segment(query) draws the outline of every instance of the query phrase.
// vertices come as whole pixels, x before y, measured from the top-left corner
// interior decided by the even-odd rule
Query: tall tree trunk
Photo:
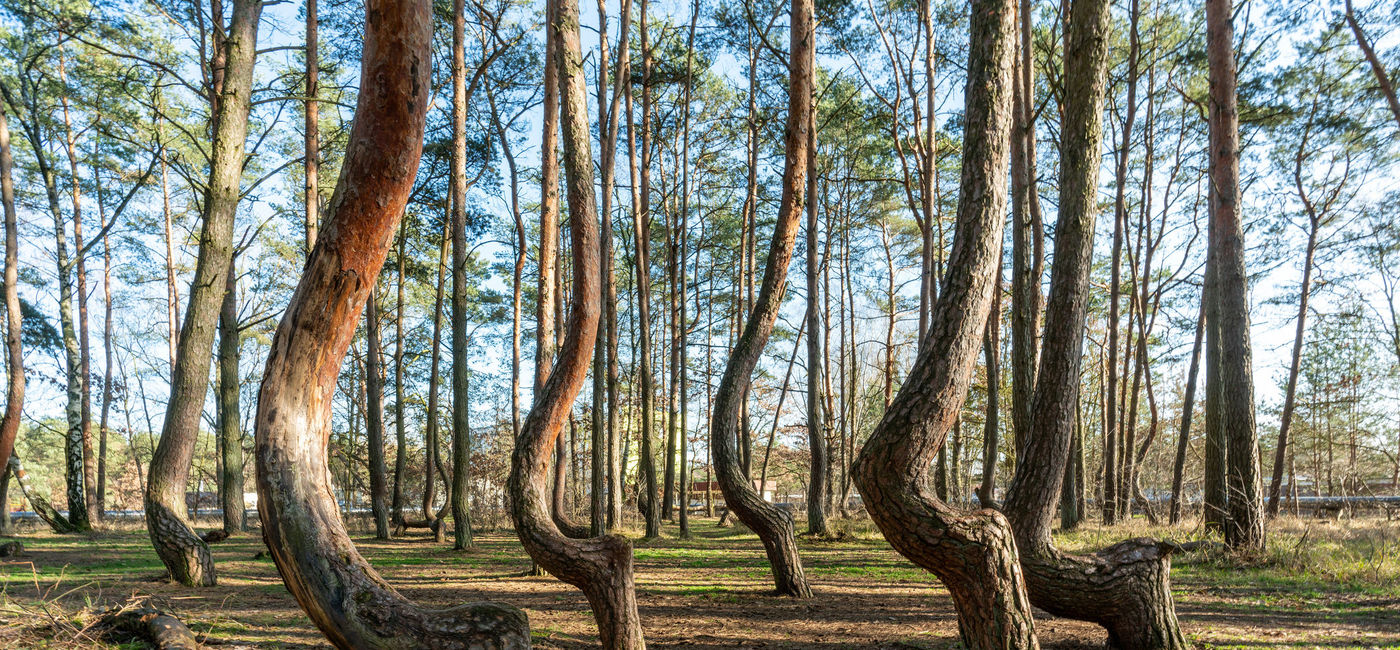
[[[1027,445],[1008,493],[1005,511],[1013,526],[1032,604],[1056,615],[1098,623],[1108,630],[1110,646],[1137,649],[1191,647],[1177,624],[1168,578],[1173,545],[1146,539],[1127,540],[1091,556],[1075,556],[1054,549],[1051,528],[1074,443],[1083,340],[1089,292],[1102,132],[1101,123],[1107,67],[1110,8],[1109,0],[1077,0],[1071,5],[1065,57],[1066,97],[1059,195],[1061,199],[1044,333],[1048,344],[1041,352]]]
[[[1296,404],[1296,392],[1300,369],[1315,256],[1320,226],[1320,218],[1303,188],[1301,177],[1302,153],[1301,148],[1295,160],[1295,186],[1307,210],[1309,218],[1308,240],[1306,245],[1292,353],[1290,359],[1289,373],[1286,385],[1267,504],[1267,515],[1271,517],[1278,515],[1282,479],[1287,450],[1290,443],[1289,435]]]
[[[91,523],[86,516],[83,462],[81,359],[72,309],[74,297],[72,261],[69,256],[67,237],[57,186],[56,173],[49,160],[41,129],[36,122],[38,111],[35,90],[24,84],[22,79],[21,92],[32,118],[23,123],[44,184],[48,207],[54,223],[56,264],[58,275],[60,328],[64,348],[66,395],[65,413],[66,425],[64,457],[65,467],[66,497],[69,504],[68,522],[73,530],[82,531],[90,529]],[[13,106],[15,102],[6,91],[6,99]]]
[[[546,48],[541,150],[541,177],[539,265],[537,295],[536,355],[533,393],[537,402],[552,371],[558,333],[556,326],[556,303],[558,299],[559,199],[559,164],[558,160],[559,104],[558,68],[553,63],[558,45],[547,23],[545,29]],[[566,494],[570,456],[563,435],[556,438],[554,482],[551,503],[551,514],[557,527],[568,537],[586,537],[589,532],[588,528],[575,523],[569,515]],[[553,15],[553,0],[547,0],[546,16]]]
[[[651,93],[649,88],[652,58],[648,37],[648,0],[640,0],[639,41],[642,52],[642,116],[639,172],[630,106],[628,112],[628,129],[629,161],[632,171],[634,234],[636,240],[635,263],[637,302],[639,383],[641,404],[640,461],[642,478],[638,500],[645,517],[645,536],[652,539],[660,534],[661,511],[657,486],[654,445],[655,391],[651,362],[652,348],[650,334],[650,229],[652,218],[650,207],[651,131]]]
[[[592,607],[604,648],[638,650],[645,648],[633,587],[631,543],[619,535],[578,540],[564,537],[553,523],[546,496],[548,458],[571,407],[586,378],[590,349],[597,337],[602,307],[602,283],[598,253],[597,206],[594,195],[582,56],[579,35],[578,0],[555,0],[548,21],[557,45],[553,62],[559,69],[565,168],[569,203],[571,248],[575,277],[565,338],[554,370],[526,420],[516,446],[508,482],[512,518],[521,541],[532,558],[553,575],[581,589]]]
[[[439,252],[430,358],[430,370],[426,408],[425,443],[425,483],[422,507],[425,521],[433,531],[437,542],[445,542],[445,528],[444,519],[451,502],[451,486],[444,471],[440,456],[438,407],[439,399],[441,347],[443,312],[449,251],[451,223],[450,215],[445,221]],[[442,507],[435,511],[436,489],[435,476],[441,476],[447,496]]]
[[[830,533],[826,514],[828,457],[826,445],[827,430],[822,403],[823,373],[823,352],[825,327],[819,305],[822,294],[819,282],[819,256],[817,198],[817,144],[815,86],[813,90],[813,107],[808,111],[807,144],[805,248],[806,278],[807,371],[806,409],[810,462],[807,496],[808,534],[826,536]]]
[[[104,307],[103,341],[104,371],[102,390],[102,408],[99,423],[99,433],[97,467],[96,508],[98,512],[105,512],[107,488],[107,458],[110,408],[113,396],[113,327],[114,323],[113,314],[111,278],[112,273],[111,250],[108,237],[104,232],[102,237],[103,249],[103,285]],[[101,213],[102,202],[99,183],[99,217],[105,221]],[[6,492],[0,488],[0,499]]]
[[[180,324],[178,283],[175,268],[175,251],[172,210],[170,204],[168,180],[168,166],[163,144],[160,156],[162,195],[163,229],[165,248],[164,264],[165,270],[167,313],[167,357],[172,373],[178,354],[178,345]]]
[[[454,523],[454,549],[463,550],[473,546],[469,504],[470,424],[469,401],[469,355],[467,327],[467,304],[470,289],[466,275],[468,256],[466,233],[466,155],[466,123],[467,101],[465,51],[465,13],[464,0],[454,0],[452,40],[452,166],[450,176],[452,207],[452,300],[451,304],[453,408],[452,413],[452,483],[451,500]]]
[[[240,336],[237,304],[236,265],[231,261],[220,311],[218,326],[219,341],[218,348],[217,411],[221,474],[219,484],[219,493],[223,516],[223,531],[232,535],[242,531],[245,526],[244,478],[240,401]]]
[[[1179,424],[1177,445],[1173,468],[1172,493],[1169,514],[1169,525],[1175,525],[1180,522],[1183,486],[1186,460],[1189,447],[1191,425],[1195,404],[1203,340],[1206,326],[1206,312],[1203,298],[1198,318],[1183,400],[1181,419]]]
[[[12,471],[10,463],[22,416],[25,387],[23,360],[21,305],[18,296],[18,252],[19,240],[16,208],[12,175],[13,161],[6,109],[0,105],[0,204],[3,204],[5,240],[5,261],[2,287],[6,318],[6,374],[8,379],[5,410],[0,423],[0,462],[5,463],[4,472]],[[4,507],[8,513],[7,493],[0,493],[0,500],[5,500]]]
[[[1213,187],[1210,236],[1215,251],[1217,291],[1213,293],[1219,308],[1221,401],[1220,426],[1228,447],[1226,544],[1237,549],[1263,550],[1265,543],[1259,474],[1259,456],[1255,418],[1249,321],[1249,307],[1239,177],[1239,142],[1236,79],[1231,0],[1206,0],[1207,46],[1210,88],[1210,151],[1214,164],[1210,174]]]
[[[679,428],[680,444],[678,505],[679,509],[679,536],[684,539],[689,538],[690,443],[688,423],[688,334],[686,261],[689,244],[689,231],[692,188],[699,183],[691,179],[690,147],[691,133],[691,97],[694,80],[694,42],[699,13],[699,0],[692,0],[690,22],[687,40],[686,75],[682,159],[683,170],[681,224],[678,272],[679,286],[678,310],[679,322],[676,357],[679,363],[679,383],[677,392],[679,400]],[[697,316],[699,295],[697,287]],[[701,238],[705,234],[702,223]],[[697,249],[697,274],[699,253]]]
[[[318,0],[305,0],[305,70],[304,135],[304,234],[308,256],[315,243],[319,226],[320,199],[319,186],[319,73]]]
[[[97,504],[96,482],[97,464],[92,442],[90,329],[89,331],[86,255],[87,247],[84,242],[81,185],[76,137],[70,115],[66,69],[66,58],[61,46],[58,50],[58,69],[60,82],[63,88],[60,94],[60,104],[62,109],[65,151],[69,163],[75,252],[73,261],[75,268],[78,314],[77,329],[80,364],[78,369],[81,394],[80,409],[83,465],[84,507],[87,521],[94,523],[100,521],[101,513]]]
[[[1389,73],[1381,62],[1355,16],[1351,0],[1345,0],[1345,17],[1359,47],[1362,51],[1368,63],[1380,89],[1397,124],[1400,125],[1400,102]]]
[[[407,232],[405,225],[401,220],[397,239],[399,243],[396,253],[397,270],[396,281],[394,373],[395,379],[395,429],[396,447],[391,504],[391,523],[396,527],[403,526],[405,503],[407,499],[406,489],[407,453],[406,410],[404,391],[405,378],[404,365],[404,339]],[[425,475],[430,475],[433,467],[425,464]]]
[[[386,540],[390,537],[385,450],[381,340],[381,325],[376,291],[371,290],[365,309],[366,348],[365,375],[367,451],[371,509],[376,539]]]
[[[1122,497],[1119,493],[1122,480],[1119,469],[1123,464],[1123,453],[1121,442],[1123,427],[1118,407],[1120,396],[1118,358],[1120,346],[1119,317],[1122,281],[1121,277],[1122,253],[1127,225],[1126,188],[1131,145],[1137,109],[1137,84],[1140,46],[1138,24],[1140,13],[1138,0],[1132,0],[1130,14],[1126,113],[1116,157],[1113,243],[1112,248],[1108,334],[1108,380],[1106,400],[1106,417],[1102,513],[1105,525],[1117,523]],[[1125,365],[1130,355],[1123,352]],[[1067,93],[1067,101],[1074,99]]]
[[[995,507],[995,481],[999,442],[998,404],[999,400],[999,352],[1000,314],[1002,274],[1001,265],[998,264],[991,309],[983,341],[983,352],[986,376],[986,404],[984,422],[983,476],[981,484],[977,490],[979,504],[986,509]],[[1016,466],[1022,464],[1023,459],[1019,457],[1020,449],[1015,451]],[[1016,144],[1013,138],[1012,148],[1013,152]]]
[[[1034,59],[1032,35],[1033,0],[1020,0],[1020,25],[1019,54],[1013,101],[1014,125],[1011,144],[1012,252],[1011,322],[1012,406],[1013,435],[1016,457],[1022,458],[1021,451],[1026,442],[1039,348],[1039,323],[1042,306],[1041,283],[1043,272],[1043,227],[1036,185],[1035,156],[1036,137],[1034,115]]]
[[[1206,394],[1204,420],[1205,440],[1203,476],[1203,523],[1206,531],[1223,532],[1227,513],[1226,465],[1227,461],[1227,447],[1221,426],[1221,347],[1220,334],[1216,252],[1213,246],[1208,245],[1205,275],[1202,293],[1205,329]],[[1215,208],[1213,198],[1208,211],[1213,214]],[[1214,188],[1207,191],[1213,196]],[[1214,168],[1213,161],[1210,165],[1212,172]]]
[[[159,443],[152,458],[145,501],[148,531],[159,556],[175,580],[190,586],[215,584],[214,565],[207,546],[192,530],[185,513],[185,490],[207,389],[213,341],[233,252],[232,233],[240,192],[258,28],[262,7],[262,0],[235,0],[230,25],[221,48],[227,56],[217,109],[209,180],[204,199],[205,213],[194,280],[192,284],[171,384],[171,395]]]
[[[1037,648],[1038,644],[1015,546],[1006,520],[996,511],[960,512],[928,493],[927,474],[963,406],[990,309],[1005,217],[1007,161],[1011,123],[1011,79],[1014,66],[1016,6],[1009,0],[980,0],[971,7],[963,167],[955,238],[940,298],[934,308],[927,339],[904,384],[855,461],[855,476],[872,518],[898,552],[936,574],[953,596],[963,643],[970,648]]]
[[[743,472],[735,442],[740,424],[740,408],[755,369],[778,315],[788,266],[792,256],[804,199],[805,181],[809,168],[814,87],[815,30],[813,0],[791,0],[789,112],[784,136],[785,158],[780,208],[759,294],[729,359],[716,393],[711,432],[711,443],[720,486],[729,509],[760,537],[765,547],[779,594],[803,598],[812,597],[796,545],[791,514],[763,500]]]
[[[332,387],[408,199],[420,157],[429,94],[429,61],[432,23],[429,4],[421,0],[370,0],[367,4],[360,93],[343,168],[321,236],[310,255],[303,276],[273,340],[255,422],[260,516],[267,545],[289,590],[333,645],[339,648],[530,647],[528,624],[523,611],[493,603],[472,603],[445,610],[420,609],[393,590],[356,551],[325,482]]]

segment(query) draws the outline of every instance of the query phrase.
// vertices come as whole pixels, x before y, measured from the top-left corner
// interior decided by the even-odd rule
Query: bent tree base
[[[145,505],[148,531],[157,554],[168,569],[173,580],[187,586],[214,586],[217,580],[212,555],[207,545],[193,530],[181,515],[154,499],[147,499]]]
[[[1145,538],[1135,538],[1118,543],[1092,555],[1072,555],[1052,549],[1027,550],[1020,555],[1032,604],[1054,615],[1097,623],[1107,629],[1109,646],[1129,650],[1181,650],[1193,647],[1181,631],[1170,589],[1171,555],[1181,547],[1172,543]]]
[[[1031,606],[1027,596],[1022,566],[1009,522],[995,510],[959,511],[939,501],[924,488],[925,480],[899,481],[892,475],[872,470],[881,454],[867,446],[858,462],[856,477],[872,518],[896,551],[933,573],[945,585],[953,599],[958,616],[959,633],[965,647],[977,649],[1008,648],[1031,650],[1039,648]]]

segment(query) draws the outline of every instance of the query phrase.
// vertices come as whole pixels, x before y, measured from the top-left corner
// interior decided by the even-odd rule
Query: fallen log
[[[103,615],[98,626],[106,631],[106,635],[114,640],[136,638],[143,640],[158,650],[200,650],[204,647],[189,628],[177,616],[149,607],[130,608],[123,607],[110,610]]]

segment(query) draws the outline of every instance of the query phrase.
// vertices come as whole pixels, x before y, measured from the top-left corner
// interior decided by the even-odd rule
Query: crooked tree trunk
[[[236,289],[236,267],[231,263],[226,282],[226,289],[220,312],[218,326],[219,335],[218,354],[217,413],[219,434],[220,468],[219,495],[223,513],[223,531],[231,535],[242,531],[245,526],[244,475],[240,403],[240,378],[239,374],[240,346]]]
[[[439,251],[430,358],[430,370],[426,411],[427,422],[425,428],[425,482],[422,506],[425,524],[434,532],[435,542],[445,542],[445,529],[444,520],[451,500],[450,493],[451,488],[441,462],[439,444],[439,420],[438,416],[440,373],[440,354],[444,298],[449,250],[451,225],[449,217],[444,225]],[[436,497],[436,476],[441,476],[448,496],[440,510],[433,509]]]
[[[1231,0],[1206,0],[1207,47],[1210,97],[1210,138],[1212,199],[1210,245],[1215,250],[1216,290],[1212,294],[1218,305],[1220,352],[1220,428],[1228,447],[1226,467],[1227,515],[1224,529],[1226,544],[1235,549],[1263,550],[1265,545],[1252,375],[1248,290],[1241,208],[1238,117]]]
[[[233,228],[240,192],[259,21],[263,5],[261,0],[236,0],[230,24],[221,46],[226,58],[217,106],[209,181],[204,200],[205,216],[200,238],[198,261],[189,296],[171,383],[171,396],[160,439],[152,458],[145,499],[147,526],[155,550],[175,580],[189,586],[215,585],[214,563],[206,544],[195,534],[186,518],[185,492],[209,379],[209,369],[217,322],[233,253]]]
[[[255,421],[260,516],[268,548],[288,589],[337,648],[529,648],[528,621],[521,610],[493,603],[473,603],[446,610],[423,610],[404,598],[385,582],[355,550],[327,485],[327,443],[334,383],[400,219],[418,167],[429,94],[431,16],[425,0],[371,0],[367,2],[360,93],[343,169],[322,231],[272,343]]]
[[[556,45],[553,65],[557,65],[562,114],[564,158],[570,212],[570,242],[575,276],[565,338],[554,368],[523,425],[517,441],[508,482],[512,516],[518,536],[531,557],[549,573],[583,591],[592,608],[605,649],[638,650],[645,648],[633,585],[631,544],[624,537],[611,535],[586,539],[569,539],[555,526],[546,495],[548,460],[574,401],[585,381],[593,345],[597,337],[602,306],[596,202],[593,181],[577,0],[553,0],[548,22]]]
[[[1055,550],[1050,533],[1075,439],[1078,392],[1091,269],[1107,63],[1110,4],[1109,0],[1076,0],[1072,4],[1066,48],[1066,106],[1061,148],[1060,205],[1044,332],[1047,343],[1041,353],[1024,462],[1018,463],[1004,510],[1013,527],[1032,604],[1055,615],[1099,623],[1109,631],[1109,646],[1136,649],[1190,647],[1176,620],[1169,581],[1171,545],[1142,538],[1123,542],[1091,556],[1072,555]]]
[[[776,225],[759,293],[716,390],[711,435],[715,469],[727,506],[763,541],[779,595],[809,598],[811,594],[797,550],[792,517],[787,512],[763,500],[754,489],[742,467],[736,442],[740,425],[740,411],[755,368],[776,321],[799,226],[809,165],[814,91],[813,79],[815,44],[813,0],[792,0],[789,69],[789,112],[784,134],[785,156],[781,201]]]
[[[1009,142],[1016,8],[1013,0],[979,0],[971,6],[964,152],[955,236],[941,295],[934,308],[927,338],[905,382],[855,461],[854,475],[872,518],[898,552],[937,575],[953,596],[963,643],[970,648],[1038,648],[1033,618],[1009,524],[1001,514],[990,510],[966,512],[951,508],[929,492],[927,475],[964,403],[990,308],[1005,218],[1007,161]]]
[[[539,265],[537,296],[537,315],[534,396],[540,396],[553,367],[557,334],[556,328],[557,272],[559,237],[559,165],[558,161],[559,101],[558,70],[553,64],[557,45],[546,24],[546,54],[545,59],[542,140]],[[589,532],[588,528],[574,522],[569,514],[566,498],[569,456],[564,436],[556,436],[554,481],[551,499],[551,515],[557,527],[568,537],[587,537]],[[546,15],[552,15],[553,0],[547,0]]]

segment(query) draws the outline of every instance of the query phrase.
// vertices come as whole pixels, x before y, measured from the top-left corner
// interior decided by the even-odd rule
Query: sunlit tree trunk
[[[651,361],[652,349],[650,333],[650,229],[652,218],[650,208],[651,130],[651,94],[649,86],[652,59],[648,37],[648,0],[640,0],[639,41],[642,52],[642,114],[640,152],[638,157],[635,136],[632,132],[631,109],[628,110],[629,146],[629,161],[632,168],[634,235],[636,239],[635,264],[637,298],[639,383],[641,406],[640,456],[641,475],[638,504],[645,517],[645,537],[652,538],[659,536],[661,513],[656,474],[654,444],[655,412],[655,389]]]
[[[1044,332],[1046,344],[1041,353],[1024,461],[1019,463],[1003,510],[1012,524],[1032,604],[1056,615],[1099,623],[1106,628],[1113,648],[1190,648],[1177,623],[1169,583],[1171,545],[1144,538],[1122,542],[1091,556],[1070,555],[1054,548],[1051,528],[1076,439],[1078,391],[1089,293],[1102,137],[1101,125],[1107,68],[1110,7],[1108,0],[1075,0],[1071,6],[1065,56],[1066,102],[1061,146],[1060,203]]]
[[[385,450],[381,337],[381,327],[377,293],[372,289],[364,312],[366,337],[365,378],[367,451],[371,510],[376,539],[388,539],[390,531]]]
[[[429,4],[422,0],[370,0],[367,4],[360,93],[342,172],[320,235],[272,343],[255,422],[260,516],[267,546],[289,591],[334,646],[345,649],[462,647],[527,648],[531,642],[524,612],[495,603],[474,603],[443,610],[421,609],[394,591],[355,550],[325,483],[332,388],[383,263],[414,182],[429,99],[429,62],[432,24]]]
[[[77,326],[79,357],[79,385],[81,392],[80,410],[83,465],[84,506],[87,522],[94,523],[100,521],[102,514],[98,506],[96,489],[97,461],[92,445],[91,382],[91,365],[86,258],[88,248],[84,242],[82,201],[77,142],[70,115],[68,82],[66,72],[66,57],[62,49],[58,48],[58,71],[62,89],[60,97],[63,119],[64,143],[70,170],[72,213],[75,252],[73,261],[76,282],[78,315]]]
[[[454,525],[454,549],[463,550],[473,545],[468,494],[471,438],[469,405],[469,354],[466,309],[470,290],[466,273],[468,257],[466,234],[466,155],[466,123],[467,99],[465,53],[465,13],[464,0],[454,0],[453,13],[451,74],[453,91],[452,112],[452,158],[450,180],[452,239],[452,298],[451,305],[453,409],[452,414],[452,489],[450,495]]]
[[[762,539],[779,594],[803,598],[812,597],[797,550],[791,514],[761,499],[743,471],[735,443],[740,422],[740,408],[756,366],[774,326],[779,310],[786,276],[800,222],[806,175],[809,171],[811,115],[814,96],[815,27],[812,0],[792,0],[791,9],[788,118],[784,134],[785,160],[779,213],[759,293],[731,355],[717,390],[710,433],[716,472],[728,508]]]
[[[213,560],[206,545],[192,530],[185,513],[185,490],[208,385],[212,346],[233,253],[233,228],[240,192],[259,21],[262,9],[262,0],[235,0],[230,24],[221,48],[226,57],[215,121],[209,180],[204,199],[205,218],[200,237],[198,260],[180,335],[180,343],[171,384],[171,395],[159,442],[152,458],[145,501],[148,532],[159,555],[175,580],[190,586],[215,584]]]
[[[319,167],[319,73],[318,0],[305,0],[305,64],[304,143],[304,235],[308,254],[315,244],[320,218]]]
[[[230,534],[241,532],[245,525],[244,483],[240,399],[240,334],[237,303],[237,265],[231,260],[218,322],[218,341],[217,413],[220,466],[219,496],[223,514],[223,531]]]
[[[1207,51],[1210,95],[1210,149],[1212,161],[1211,180],[1213,187],[1210,236],[1216,259],[1216,298],[1219,312],[1221,417],[1219,423],[1228,446],[1226,544],[1237,549],[1263,550],[1265,544],[1259,470],[1259,454],[1255,419],[1249,322],[1248,277],[1246,273],[1239,165],[1239,126],[1231,0],[1206,0]]]
[[[1009,144],[1016,7],[1010,0],[978,0],[971,7],[962,174],[955,236],[941,295],[931,317],[928,337],[900,390],[858,456],[853,471],[871,518],[898,552],[936,574],[950,590],[958,615],[962,642],[970,648],[1037,648],[1034,622],[1009,524],[999,513],[989,510],[962,512],[949,507],[929,492],[927,476],[965,401],[990,308],[1005,218],[1007,162]]]
[[[1376,54],[1373,47],[1356,18],[1351,0],[1345,0],[1345,18],[1354,36],[1368,63],[1393,117],[1400,126],[1400,102],[1390,75]]]
[[[1171,503],[1169,513],[1169,525],[1175,525],[1180,522],[1186,460],[1189,447],[1191,424],[1194,412],[1202,348],[1205,329],[1205,316],[1204,299],[1198,316],[1188,373],[1184,391],[1173,470]]]
[[[21,421],[26,384],[23,361],[21,306],[18,296],[18,252],[19,240],[15,199],[12,175],[13,161],[6,110],[0,105],[0,201],[3,205],[5,241],[5,262],[3,274],[3,299],[5,304],[6,324],[5,338],[7,387],[5,412],[0,422],[0,462],[6,463],[0,472],[11,471],[10,460]],[[8,503],[5,508],[8,513]]]
[[[586,379],[591,348],[597,337],[602,308],[602,285],[592,168],[577,0],[555,0],[548,22],[557,44],[553,65],[558,65],[565,168],[569,202],[571,251],[575,276],[569,314],[565,327],[566,335],[553,372],[524,423],[514,452],[507,485],[516,532],[531,557],[553,575],[583,591],[592,607],[603,648],[637,650],[645,648],[633,587],[631,543],[619,535],[574,540],[562,535],[552,521],[546,493],[548,459],[574,400]]]

